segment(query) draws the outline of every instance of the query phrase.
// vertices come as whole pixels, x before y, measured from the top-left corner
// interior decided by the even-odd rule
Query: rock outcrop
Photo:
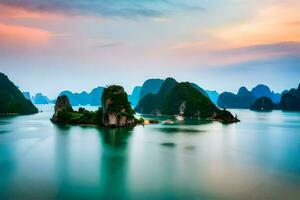
[[[54,114],[52,118],[52,121],[55,122],[60,121],[59,118],[59,113],[64,111],[67,112],[72,112],[73,110],[73,109],[67,96],[66,95],[62,95],[57,98],[54,110]]]
[[[128,100],[128,96],[123,87],[114,85],[112,86],[107,87],[109,88],[105,88],[102,97],[102,112],[103,110],[102,119],[102,123],[104,126],[111,127],[118,127],[131,126],[135,125],[136,121],[136,120],[134,116],[135,112],[132,109],[130,104]]]
[[[274,110],[276,106],[275,105],[269,97],[261,97],[260,99],[259,97],[251,107],[250,109],[254,111],[270,111]]]

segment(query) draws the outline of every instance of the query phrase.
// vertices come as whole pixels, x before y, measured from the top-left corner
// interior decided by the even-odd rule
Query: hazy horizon
[[[187,81],[194,82],[205,89],[221,92],[225,91],[236,92],[242,85],[250,89],[259,84],[267,85],[276,92],[281,92],[286,89],[298,87],[300,74],[300,2],[295,0],[264,0],[256,3],[250,0],[231,0],[203,1],[189,0],[184,2],[177,0],[142,0],[138,1],[128,0],[117,2],[112,0],[104,1],[81,0],[65,1],[30,0],[25,2],[14,0],[1,0],[0,5],[0,71],[6,74],[23,91],[29,91],[32,95],[40,92],[54,99],[61,90],[69,90],[74,92],[89,91],[98,86],[104,86],[114,84],[120,84],[130,93],[134,86],[140,85],[149,78],[161,78],[172,77],[179,81]]]

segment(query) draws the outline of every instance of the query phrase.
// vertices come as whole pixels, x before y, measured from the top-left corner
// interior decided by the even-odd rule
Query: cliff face
[[[104,126],[113,127],[119,127],[130,126],[135,125],[135,119],[134,115],[135,113],[132,109],[130,104],[128,100],[127,94],[124,89],[123,87],[114,85],[107,88],[105,88],[102,97],[102,108],[103,112],[102,117],[102,123]]]
[[[64,96],[60,96],[57,98],[54,110],[54,114],[52,118],[53,123],[54,122],[58,122],[62,121],[60,116],[60,113],[64,112],[68,113],[66,112],[72,112],[73,110],[68,98],[66,95],[62,95]]]
[[[33,105],[31,101],[26,99],[21,91],[9,80],[7,76],[2,73],[0,73],[0,115],[5,115],[18,114],[22,115],[29,114],[33,114],[38,112],[38,109]]]
[[[55,106],[55,114],[56,114],[61,111],[64,110],[69,111],[73,111],[72,107],[67,96],[65,95],[61,96],[60,95],[57,99]]]

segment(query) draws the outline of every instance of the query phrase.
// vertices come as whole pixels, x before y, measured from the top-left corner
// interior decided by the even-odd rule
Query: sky
[[[236,92],[240,86],[245,86],[250,89],[258,84],[267,84],[273,90],[278,92],[299,86],[300,77],[300,0],[294,0],[213,0],[83,0],[0,0],[0,72],[7,74],[12,81],[23,91],[29,91],[33,94],[40,92],[54,99],[62,90],[70,90],[75,92],[88,91],[98,86],[105,86],[113,84],[120,84],[130,93],[135,85],[140,85],[147,79],[173,77],[179,81],[186,81],[195,82],[205,89]]]

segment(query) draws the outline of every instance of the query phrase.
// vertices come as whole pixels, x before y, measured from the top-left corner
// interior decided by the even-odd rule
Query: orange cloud
[[[294,54],[297,50],[290,51],[286,48],[278,49],[272,52],[271,48],[259,48],[261,51],[257,51],[257,47],[269,46],[271,47],[276,45],[283,46],[289,42],[300,43],[300,16],[299,12],[300,8],[300,2],[288,2],[290,3],[273,4],[270,6],[258,9],[256,14],[253,18],[228,24],[224,24],[205,29],[206,28],[201,27],[200,31],[195,31],[196,35],[202,38],[201,40],[194,40],[182,42],[179,42],[170,46],[167,50],[168,54],[174,57],[178,60],[193,62],[195,65],[200,62],[209,63],[213,60],[215,64],[233,63],[259,59],[278,57],[286,55]]]
[[[257,17],[249,21],[243,23],[237,24],[233,24],[211,31],[211,34],[223,41],[232,48],[234,47],[238,47],[254,45],[270,43],[276,43],[290,41],[300,42],[300,30],[299,21],[300,17],[299,13],[300,5],[297,4],[293,6],[281,5],[275,5],[264,9],[259,11]]]
[[[11,25],[0,23],[0,42],[1,48],[5,47],[9,47],[9,48],[13,47],[28,46],[32,47],[33,46],[37,46],[46,45],[49,41],[52,35],[53,34],[45,30],[30,27]]]

